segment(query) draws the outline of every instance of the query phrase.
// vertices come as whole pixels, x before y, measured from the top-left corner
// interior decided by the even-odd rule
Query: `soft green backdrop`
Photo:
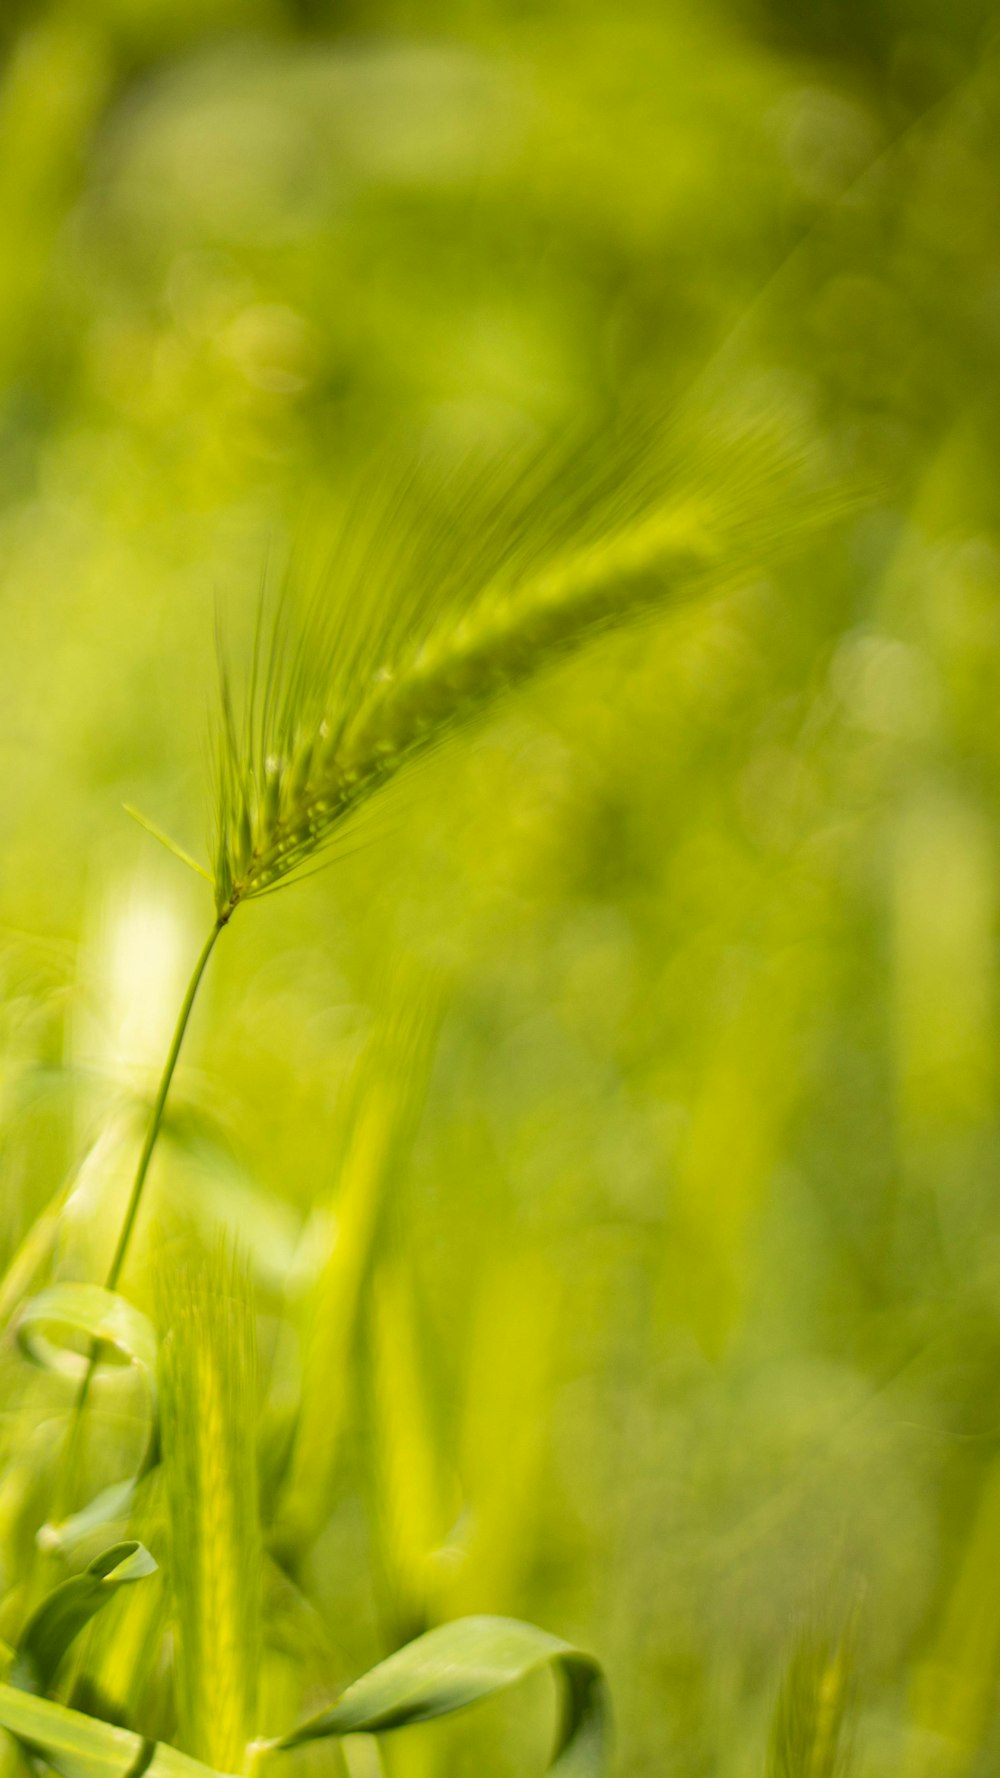
[[[472,453],[598,421],[617,401],[758,403],[806,431],[866,496],[856,516],[781,570],[562,669],[421,775],[354,855],[240,920],[221,946],[194,1027],[155,1193],[237,1227],[254,1252],[264,1310],[284,1267],[325,1249],[343,1175],[342,1102],[359,1052],[375,1099],[396,1089],[393,1031],[436,1010],[427,1080],[385,1185],[390,1205],[337,1366],[320,1372],[330,1423],[328,1522],[304,1581],[330,1632],[326,1693],[423,1623],[469,1609],[523,1614],[593,1649],[610,1669],[628,1775],[758,1774],[776,1684],[801,1622],[853,1610],[857,1624],[856,1757],[864,1773],[985,1771],[1000,1739],[1000,1150],[996,957],[1000,810],[1000,83],[985,4],[923,0],[562,0],[367,0],[7,0],[0,25],[0,845],[5,1115],[0,1231],[4,1251],[85,1155],[64,1268],[84,1272],[104,1249],[135,1134],[116,1122],[121,1084],[148,1089],[210,901],[120,810],[128,800],[203,854],[216,607],[252,606],[265,561],[323,522],[355,465],[386,444]],[[396,1759],[414,1773],[533,1772],[538,1725],[499,1703],[477,1727],[435,1730]],[[272,1411],[290,1359],[275,1336]]]

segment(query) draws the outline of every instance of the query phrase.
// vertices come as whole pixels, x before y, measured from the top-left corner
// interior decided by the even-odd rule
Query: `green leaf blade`
[[[312,1740],[357,1733],[380,1733],[448,1715],[501,1692],[544,1666],[551,1666],[564,1687],[563,1719],[550,1772],[561,1778],[601,1778],[608,1768],[610,1741],[610,1712],[604,1679],[598,1664],[560,1639],[519,1620],[483,1616],[463,1619],[439,1627],[403,1647],[348,1688],[335,1705],[298,1726],[274,1745],[280,1750],[290,1750]]]
[[[6,1729],[26,1750],[42,1758],[62,1778],[130,1778],[134,1773],[152,1774],[152,1778],[225,1778],[206,1766],[162,1741],[152,1745],[139,1734],[0,1682],[0,1728]]]
[[[97,1613],[105,1607],[122,1585],[132,1584],[156,1571],[157,1565],[145,1546],[134,1540],[112,1546],[94,1559],[85,1571],[56,1587],[42,1602],[29,1619],[19,1639],[11,1672],[12,1685],[36,1694],[48,1690],[71,1643]]]
[[[0,1726],[6,1729],[26,1748],[40,1755],[63,1778],[125,1778],[140,1762],[145,1747],[142,1737],[7,1684],[0,1684]]]

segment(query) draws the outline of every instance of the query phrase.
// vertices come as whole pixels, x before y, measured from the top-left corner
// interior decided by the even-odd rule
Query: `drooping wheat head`
[[[536,454],[530,461],[436,478],[421,464],[409,473],[370,478],[364,496],[353,501],[319,589],[299,611],[287,589],[269,626],[259,625],[246,695],[236,698],[228,668],[223,667],[214,850],[218,918],[224,925],[239,904],[276,889],[327,846],[385,782],[495,701],[600,632],[630,624],[701,589],[718,590],[763,570],[794,536],[845,504],[809,441],[765,414],[688,452],[648,428],[627,428],[583,452]]]

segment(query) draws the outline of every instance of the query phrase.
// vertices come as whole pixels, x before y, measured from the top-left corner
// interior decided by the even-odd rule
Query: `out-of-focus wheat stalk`
[[[847,1638],[834,1639],[812,1632],[803,1633],[793,1652],[779,1694],[773,1720],[767,1778],[835,1778],[844,1771],[845,1757],[844,1733],[851,1668]]]
[[[260,1645],[260,1577],[262,1573],[254,1432],[256,1421],[256,1365],[253,1310],[248,1279],[243,1267],[223,1249],[208,1255],[185,1245],[183,1265],[166,1263],[161,1280],[162,1314],[168,1330],[162,1343],[163,1444],[169,1515],[176,1639],[176,1685],[179,1723],[185,1749],[218,1771],[238,1771],[254,1728]]]

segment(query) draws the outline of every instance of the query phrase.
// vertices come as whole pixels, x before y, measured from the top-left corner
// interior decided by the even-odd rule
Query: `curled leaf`
[[[120,1361],[136,1364],[145,1374],[152,1390],[156,1368],[156,1337],[149,1319],[120,1296],[97,1285],[82,1283],[63,1283],[52,1286],[24,1304],[17,1319],[17,1338],[24,1355],[40,1367],[82,1380],[90,1366],[89,1352],[72,1345],[73,1335],[85,1346],[110,1347]]]
[[[115,1358],[119,1363],[134,1365],[142,1377],[149,1401],[149,1432],[141,1461],[133,1475],[104,1489],[80,1511],[57,1524],[47,1523],[37,1533],[40,1548],[68,1550],[96,1528],[126,1516],[137,1485],[159,1459],[159,1438],[156,1394],[157,1338],[149,1319],[121,1296],[97,1285],[61,1282],[23,1303],[16,1322],[17,1340],[26,1358],[40,1367],[85,1384],[93,1355]]]
[[[63,1658],[73,1640],[111,1599],[122,1585],[131,1584],[155,1572],[157,1564],[143,1544],[133,1540],[111,1546],[92,1561],[84,1572],[61,1583],[45,1598],[30,1617],[19,1638],[10,1675],[11,1684],[35,1694],[49,1690]]]
[[[348,1688],[337,1703],[271,1744],[275,1751],[290,1750],[312,1740],[358,1733],[379,1733],[450,1714],[502,1691],[541,1667],[552,1666],[563,1685],[563,1714],[549,1771],[556,1778],[602,1778],[608,1768],[610,1745],[610,1713],[604,1676],[596,1661],[555,1637],[519,1620],[482,1616],[462,1619],[436,1628],[403,1647]]]

